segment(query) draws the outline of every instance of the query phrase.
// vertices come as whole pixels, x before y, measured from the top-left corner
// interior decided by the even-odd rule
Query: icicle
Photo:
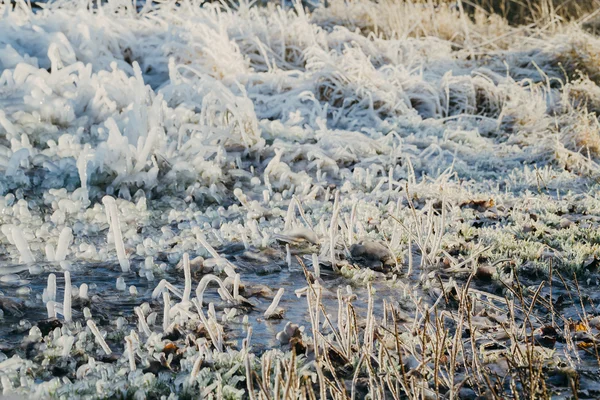
[[[21,256],[22,262],[26,264],[35,262],[35,260],[30,250],[28,243],[24,237],[21,229],[17,226],[12,226],[11,232],[13,240]]]
[[[90,329],[94,335],[98,343],[103,349],[107,356],[112,354],[112,352],[110,348],[102,336],[96,325],[92,319],[88,319],[87,321],[87,325]]]
[[[63,357],[68,357],[68,354],[69,355],[75,340],[75,337],[70,335],[63,335],[62,337],[63,345],[63,349],[61,355]]]
[[[56,251],[54,261],[61,261],[65,260],[68,249],[72,242],[73,236],[71,228],[65,227],[60,233]]]
[[[284,292],[284,288],[280,288],[274,298],[271,304],[268,308],[264,314],[264,317],[267,319],[271,318],[275,313],[276,309],[278,306],[282,296],[283,296]]]
[[[118,259],[123,272],[129,272],[130,268],[130,263],[126,256],[124,245],[116,203],[113,197],[108,196],[104,196],[102,200],[103,203],[106,208],[109,219],[109,223],[113,236]]]
[[[57,316],[55,306],[55,301],[48,301],[46,304],[48,318],[56,318]]]
[[[64,296],[63,311],[64,320],[67,322],[71,322],[72,318],[71,302],[72,300],[72,290],[70,272],[65,270],[64,274],[65,286]]]
[[[54,262],[55,260],[55,251],[53,246],[49,243],[47,245],[46,243],[45,250],[46,258],[48,262]]]
[[[240,274],[236,274],[234,279],[234,283],[233,296],[235,300],[237,300],[239,296],[240,278]]]
[[[54,273],[50,273],[48,277],[47,282],[47,290],[48,300],[51,301],[56,301],[56,276]]]
[[[86,283],[82,283],[79,288],[79,298],[82,299],[88,299],[88,286]]]
[[[86,143],[83,149],[79,155],[76,162],[81,184],[81,189],[83,189],[84,196],[84,200],[86,203],[89,202],[89,197],[87,184],[88,178],[87,166],[89,161],[92,160],[94,154],[93,153],[90,144]]]

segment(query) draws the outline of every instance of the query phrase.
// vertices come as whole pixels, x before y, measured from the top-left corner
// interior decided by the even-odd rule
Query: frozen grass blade
[[[47,314],[49,319],[58,317],[57,316],[57,315],[55,307],[56,302],[54,301],[48,301],[46,304]]]
[[[106,355],[111,355],[112,353],[111,349],[110,348],[106,342],[104,338],[98,329],[95,323],[92,319],[88,319],[86,323],[89,328],[93,334],[97,342],[102,348]]]
[[[335,272],[338,272],[338,269],[336,261],[335,251],[337,236],[338,227],[339,203],[339,193],[340,192],[336,191],[335,195],[329,234],[330,243],[329,247],[330,255],[330,260],[332,267]]]
[[[106,208],[110,226],[113,236],[118,259],[123,272],[129,272],[130,268],[130,264],[125,251],[118,212],[114,198],[106,196],[101,200]]]
[[[202,278],[197,287],[196,291],[196,295],[198,303],[201,308],[203,304],[203,297],[204,293],[210,282],[215,282],[219,285],[220,289],[219,294],[225,297],[226,301],[235,302],[235,300],[229,292],[221,279],[216,276],[211,274],[207,274]]]
[[[63,314],[65,322],[72,322],[72,312],[71,308],[72,296],[72,290],[70,272],[65,270],[64,274],[65,286],[64,293]]]
[[[142,332],[148,337],[151,335],[151,331],[148,325],[145,317],[140,307],[135,307],[134,310],[138,318],[138,323],[140,327]]]
[[[27,264],[35,262],[35,259],[29,247],[29,245],[24,236],[21,229],[17,226],[12,226],[11,229],[12,238],[21,256],[21,259],[23,263]]]
[[[129,366],[131,371],[135,371],[136,369],[136,365],[134,348],[132,336],[131,335],[126,337],[125,336],[126,345],[126,349],[128,356]]]
[[[73,239],[72,228],[66,227],[62,229],[62,230],[59,236],[58,243],[55,254],[54,261],[60,262],[65,260],[68,251]]]
[[[315,275],[318,279],[320,276],[320,268],[318,255],[315,253],[313,253],[312,256],[312,263]]]
[[[285,290],[284,288],[280,288],[276,294],[272,302],[265,312],[263,316],[267,319],[271,318],[272,316],[276,314],[276,311],[280,301],[283,295]]]
[[[183,259],[183,263],[185,282],[185,286],[182,298],[182,303],[188,303],[190,300],[192,285],[189,254],[184,252]]]
[[[47,288],[48,300],[51,301],[56,301],[56,288],[57,290],[56,281],[56,274],[52,273],[48,275],[47,284]]]
[[[169,292],[167,290],[163,291],[163,300],[164,304],[163,315],[163,332],[167,333],[169,330],[170,323],[171,319],[171,309]]]

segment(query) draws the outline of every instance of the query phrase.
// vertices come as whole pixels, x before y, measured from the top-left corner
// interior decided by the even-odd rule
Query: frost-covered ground
[[[496,15],[466,15],[454,5],[333,0],[309,13],[300,4],[287,8],[180,1],[133,7],[131,1],[113,1],[98,6],[76,1],[57,1],[33,13],[24,1],[0,4],[0,316],[0,385],[5,395],[71,398],[245,397],[250,399],[309,398],[456,398],[577,395],[594,399],[600,392],[597,349],[597,270],[599,263],[600,179],[600,39],[585,32],[580,24],[551,19],[513,28]]]

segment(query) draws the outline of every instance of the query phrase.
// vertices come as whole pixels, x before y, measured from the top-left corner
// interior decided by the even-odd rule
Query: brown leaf
[[[569,329],[574,332],[585,332],[587,331],[587,327],[586,324],[580,321],[579,322],[571,321],[570,321],[568,327],[569,325]]]

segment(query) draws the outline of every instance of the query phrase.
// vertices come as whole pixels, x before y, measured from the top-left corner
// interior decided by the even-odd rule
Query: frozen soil
[[[598,340],[600,324],[598,277],[600,233],[600,121],[600,39],[584,30],[587,19],[567,23],[552,15],[527,26],[512,26],[494,14],[465,14],[456,5],[334,0],[309,12],[298,3],[290,7],[216,4],[187,1],[132,6],[132,2],[114,0],[98,6],[76,1],[56,1],[34,11],[23,1],[0,5],[0,384],[3,394],[35,398],[376,398],[598,398],[600,391]]]

